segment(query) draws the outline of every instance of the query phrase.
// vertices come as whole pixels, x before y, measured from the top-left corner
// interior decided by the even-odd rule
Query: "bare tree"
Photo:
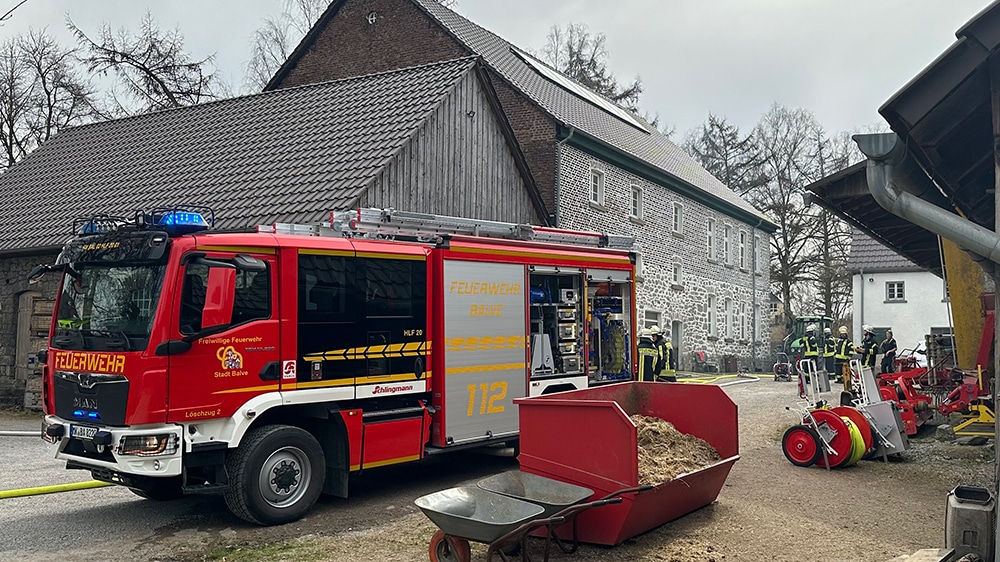
[[[626,108],[638,113],[638,102],[643,90],[640,77],[636,77],[632,84],[621,85],[607,67],[609,55],[605,33],[592,33],[585,24],[568,23],[565,28],[555,25],[550,28],[546,44],[542,50],[543,58],[554,68],[593,91]]]
[[[729,123],[725,117],[720,117],[710,114],[707,121],[701,127],[688,134],[683,146],[703,167],[735,192],[742,196],[767,182],[761,171],[761,151],[752,133],[745,136],[741,135],[738,127]]]
[[[244,88],[250,91],[259,91],[263,89],[292,52],[297,44],[313,25],[328,5],[328,0],[285,0],[282,12],[276,16],[265,19],[262,25],[251,36],[250,58],[246,64],[244,79]]]
[[[3,151],[3,167],[9,167],[59,130],[65,127],[99,119],[102,115],[94,101],[95,96],[87,81],[80,77],[79,69],[75,65],[74,50],[62,47],[48,33],[32,31],[25,35],[9,39],[0,46],[0,145]]]
[[[82,59],[90,72],[111,73],[117,78],[129,100],[123,101],[114,94],[113,102],[120,114],[132,114],[200,103],[217,97],[216,90],[218,82],[208,68],[214,60],[214,55],[195,61],[184,49],[183,37],[178,29],[163,33],[148,11],[141,22],[138,34],[121,27],[116,33],[107,23],[102,24],[97,41],[93,40],[71,21],[67,21],[68,28],[73,32],[85,54]]]

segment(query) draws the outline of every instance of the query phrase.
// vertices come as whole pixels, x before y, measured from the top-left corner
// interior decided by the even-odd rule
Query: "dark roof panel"
[[[920,271],[924,269],[882,243],[874,239],[855,227],[852,231],[852,243],[847,266],[850,271],[856,272],[862,269],[867,272],[884,271]]]
[[[0,251],[62,244],[68,238],[74,216],[104,212],[129,215],[139,208],[183,203],[208,205],[215,210],[219,228],[240,228],[273,222],[316,222],[331,210],[352,206],[378,171],[400,149],[452,87],[478,63],[473,59],[461,59],[419,67],[276,91],[66,129],[0,176]]]

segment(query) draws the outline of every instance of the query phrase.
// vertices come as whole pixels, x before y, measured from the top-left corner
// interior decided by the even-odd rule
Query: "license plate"
[[[97,427],[75,425],[71,425],[70,432],[70,436],[72,437],[88,439],[93,439],[98,431]]]

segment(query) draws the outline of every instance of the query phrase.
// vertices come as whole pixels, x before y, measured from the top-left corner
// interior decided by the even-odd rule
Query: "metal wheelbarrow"
[[[544,508],[539,505],[494,493],[475,487],[464,486],[444,490],[420,497],[414,503],[439,529],[432,537],[429,547],[430,562],[471,562],[470,541],[488,544],[487,560],[492,561],[497,554],[505,562],[509,560],[502,550],[522,542],[528,533],[554,521],[541,518]]]
[[[488,544],[486,559],[491,562],[497,557],[506,562],[518,551],[525,562],[531,561],[527,548],[527,538],[532,532],[544,530],[546,540],[543,560],[547,562],[549,555],[549,544],[554,541],[566,554],[577,550],[575,527],[575,515],[589,508],[621,502],[621,497],[607,497],[596,501],[580,503],[594,492],[586,488],[531,474],[512,471],[479,481],[477,488],[467,487],[452,488],[418,498],[414,503],[440,528],[431,539],[429,553],[431,562],[470,562],[471,556],[470,541]],[[574,521],[573,542],[568,546],[556,537],[552,530],[569,521]],[[651,488],[646,487],[618,491],[611,496]]]
[[[545,525],[547,541],[545,547],[544,560],[548,560],[549,542],[553,542],[566,554],[574,553],[578,548],[578,538],[576,516],[587,509],[622,502],[621,495],[649,490],[654,487],[647,485],[619,490],[595,501],[582,502],[595,493],[591,489],[528,473],[515,470],[503,473],[481,480],[476,484],[482,489],[539,505],[544,509],[541,518],[561,519]],[[554,533],[555,527],[572,522],[572,538],[570,542],[565,542]],[[525,560],[529,559],[524,549],[522,544]]]

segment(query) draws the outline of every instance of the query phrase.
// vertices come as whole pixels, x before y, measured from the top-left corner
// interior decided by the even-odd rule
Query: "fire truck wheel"
[[[297,427],[284,425],[268,425],[249,431],[238,448],[227,457],[226,466],[230,481],[224,496],[228,507],[238,517],[249,522],[266,525],[276,525],[298,520],[317,500],[322,490],[325,477],[325,459],[319,442],[309,433]]]
[[[429,547],[429,557],[432,562],[471,562],[471,549],[468,540],[457,537],[446,535],[443,530],[439,530],[434,533],[431,539]]]
[[[143,498],[155,501],[171,501],[179,499],[184,496],[182,489],[182,478],[179,476],[170,478],[151,478],[144,482],[142,488],[128,488],[136,495]]]

